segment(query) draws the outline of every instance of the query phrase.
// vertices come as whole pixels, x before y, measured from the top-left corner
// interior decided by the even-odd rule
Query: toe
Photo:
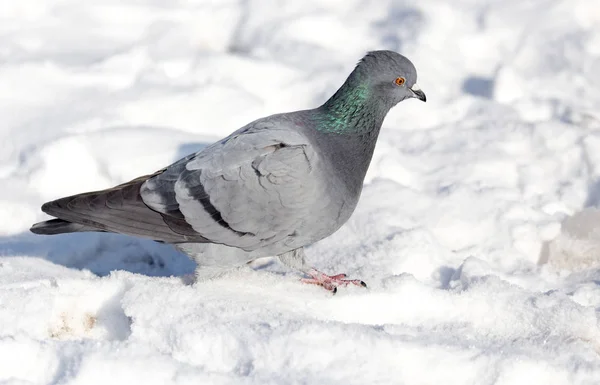
[[[339,280],[347,277],[347,274],[343,273],[335,275],[331,276],[330,276],[327,278],[334,280]]]

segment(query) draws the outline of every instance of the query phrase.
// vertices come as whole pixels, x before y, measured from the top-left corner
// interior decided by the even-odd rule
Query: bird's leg
[[[346,286],[350,284],[363,287],[368,287],[362,280],[346,279],[347,275],[345,274],[327,275],[309,266],[305,262],[305,256],[303,248],[299,248],[289,252],[279,255],[279,259],[287,266],[300,271],[311,277],[301,279],[302,282],[321,286],[335,294],[338,286]]]

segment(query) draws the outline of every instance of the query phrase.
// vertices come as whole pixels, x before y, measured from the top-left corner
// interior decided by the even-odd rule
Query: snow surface
[[[0,384],[600,384],[600,210],[600,139],[600,9],[596,0],[304,0],[102,0],[3,0],[0,8]],[[311,263],[329,273],[346,272],[369,283],[369,289],[347,288],[332,296],[321,288],[299,284],[298,276],[268,258],[216,280],[189,286],[181,277],[193,271],[193,263],[169,247],[118,235],[88,234],[42,237],[27,233],[31,223],[47,218],[38,210],[42,202],[69,194],[107,187],[156,170],[255,119],[273,113],[313,107],[324,101],[341,83],[365,51],[383,48],[401,51],[415,63],[429,102],[408,101],[395,108],[386,119],[358,209],[342,230],[307,250]]]

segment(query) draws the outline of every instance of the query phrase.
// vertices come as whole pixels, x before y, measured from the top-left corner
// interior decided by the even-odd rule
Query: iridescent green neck
[[[343,134],[360,134],[379,129],[389,108],[382,106],[374,96],[373,91],[367,82],[361,79],[360,73],[355,70],[337,92],[323,105],[319,109],[322,113],[316,125],[316,129],[321,132]]]

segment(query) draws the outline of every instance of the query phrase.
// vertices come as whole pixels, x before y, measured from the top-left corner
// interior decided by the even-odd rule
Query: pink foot
[[[344,279],[348,276],[345,274],[339,274],[331,276],[325,274],[316,270],[317,269],[311,269],[307,274],[312,278],[305,278],[300,280],[304,283],[319,285],[323,287],[327,290],[332,291],[335,295],[338,286],[346,286],[350,284],[363,287],[367,287],[366,283],[361,280]]]

